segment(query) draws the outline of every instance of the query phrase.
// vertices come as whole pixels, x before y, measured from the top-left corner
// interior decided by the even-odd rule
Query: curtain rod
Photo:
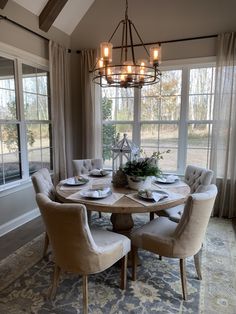
[[[19,23],[11,19],[6,16],[4,16],[0,14],[0,20],[5,20],[12,23],[13,24],[33,34],[49,42],[50,40],[50,39],[34,31]],[[66,50],[70,53],[71,51],[71,49]]]
[[[151,45],[162,44],[178,42],[188,41],[193,40],[203,39],[210,38],[214,38],[218,36],[218,34],[215,34],[211,35],[201,36],[197,37],[185,38],[170,40],[155,42],[144,43],[145,46]],[[133,48],[134,47],[144,46],[142,44],[133,44]],[[112,48],[115,49],[120,49],[123,47],[121,46],[116,46]],[[82,50],[78,50],[75,52],[79,54],[81,51]],[[132,45],[128,45],[127,48],[130,48],[131,46]]]

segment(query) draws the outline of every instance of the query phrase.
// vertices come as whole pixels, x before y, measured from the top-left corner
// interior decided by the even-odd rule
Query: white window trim
[[[21,67],[20,67],[23,63],[33,67],[38,67],[43,70],[49,71],[49,60],[46,59],[15,47],[2,42],[0,42],[0,52],[1,56],[10,60],[14,60],[14,65],[15,75],[20,71],[21,75],[22,73]],[[29,178],[23,170],[27,170],[28,164],[27,151],[23,148],[21,152],[22,158],[21,157],[22,171],[22,179],[11,182],[0,186],[0,197],[2,197],[15,192],[26,188],[29,184],[32,185],[30,176]],[[19,80],[18,84],[16,79],[16,98],[20,97],[22,99],[16,99],[22,103],[23,95],[22,82]],[[22,135],[21,140],[21,147],[27,145],[27,140]],[[24,123],[20,123],[18,119],[17,121],[12,121],[17,124],[20,124],[20,128],[23,128],[25,125]],[[18,112],[20,118],[23,114],[22,110],[23,110],[22,106],[16,110],[21,110],[21,112]],[[21,130],[21,134],[26,134],[22,129]],[[47,120],[50,122],[52,120]],[[21,85],[21,87],[17,85]],[[9,123],[9,119],[7,122]]]

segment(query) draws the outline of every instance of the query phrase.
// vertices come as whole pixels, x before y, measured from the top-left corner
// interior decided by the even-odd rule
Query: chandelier
[[[100,45],[100,57],[97,61],[92,71],[94,75],[93,80],[95,83],[103,87],[136,87],[141,88],[145,85],[150,85],[154,84],[160,80],[160,70],[158,69],[161,55],[161,48],[160,44],[150,48],[149,53],[139,34],[135,26],[128,17],[128,0],[126,0],[125,18],[118,23],[108,42],[102,42]],[[121,35],[122,39],[120,49],[120,64],[112,64],[112,52],[113,46],[111,42],[118,29],[122,29],[122,33]],[[136,60],[134,52],[134,46],[141,46],[144,48],[146,56],[149,60],[141,59],[143,60]],[[140,41],[140,45],[134,45],[132,31],[135,32]],[[128,56],[131,56],[131,60],[128,60]]]

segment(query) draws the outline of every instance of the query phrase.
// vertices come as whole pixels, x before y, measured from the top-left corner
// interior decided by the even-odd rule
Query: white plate
[[[138,191],[138,196],[142,198],[143,199],[151,201],[155,201],[154,197],[153,197],[152,193],[157,193],[162,195],[158,201],[163,200],[163,199],[168,197],[168,195],[165,191],[159,190],[153,190],[148,192],[151,192],[151,195],[148,194],[147,191],[143,190],[139,190],[141,191]]]
[[[168,184],[174,183],[178,181],[180,179],[176,178],[172,179],[168,179],[168,176],[164,177],[166,176],[164,176],[160,178],[157,178],[155,182],[159,183]]]
[[[92,195],[94,192],[99,191],[104,191],[101,189],[86,189],[88,190],[84,190],[80,191],[79,195],[85,198],[94,199],[102,199],[107,197],[111,195],[112,193],[113,192],[109,189],[106,194],[96,195]]]
[[[100,174],[99,172],[95,172],[91,171],[89,174],[90,176],[95,177],[103,177],[108,175],[109,173],[109,172],[105,170],[101,170]]]
[[[88,181],[89,183],[89,179],[88,179],[81,177],[77,177],[75,180],[75,177],[71,177],[73,178],[68,178],[64,183],[64,185],[73,186],[78,186],[86,184]]]

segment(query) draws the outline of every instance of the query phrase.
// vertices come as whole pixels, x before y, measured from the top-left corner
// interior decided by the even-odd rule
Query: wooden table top
[[[59,183],[56,188],[57,197],[61,202],[72,203],[76,202],[77,203],[84,204],[88,210],[105,212],[114,213],[120,213],[129,214],[136,213],[155,212],[182,204],[186,201],[187,197],[190,192],[190,189],[188,185],[182,182],[178,185],[177,183],[172,185],[162,185],[161,189],[176,193],[180,194],[178,199],[173,199],[171,200],[167,199],[155,203],[151,202],[144,205],[134,200],[127,197],[128,194],[136,193],[138,192],[126,187],[119,188],[115,187],[111,184],[111,177],[110,180],[111,188],[113,193],[120,193],[124,195],[113,204],[102,204],[84,198],[73,200],[66,198],[77,192],[82,188],[91,188],[91,182],[82,187],[83,186],[78,186],[78,190],[76,187],[69,188],[67,186],[65,190],[63,183]],[[97,184],[96,179],[90,178],[93,184]],[[103,179],[99,178],[99,183],[103,182]],[[156,190],[159,188],[156,186],[151,187]],[[107,182],[107,178],[104,178],[104,182],[108,183]]]

